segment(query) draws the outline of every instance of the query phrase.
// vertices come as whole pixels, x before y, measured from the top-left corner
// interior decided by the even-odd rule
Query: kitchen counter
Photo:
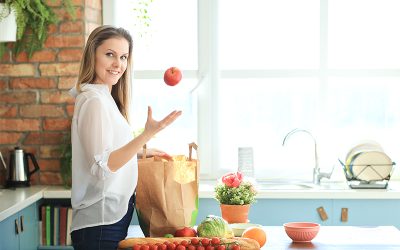
[[[305,189],[300,186],[296,189],[294,185],[292,190],[286,185],[279,189],[279,186],[272,189],[261,189],[256,199],[390,199],[400,199],[400,182],[396,181],[391,181],[388,189],[350,189],[345,186],[334,183],[332,185],[335,189],[329,189],[326,183],[323,189],[319,189],[311,188]],[[71,191],[61,186],[33,186],[25,188],[7,189],[0,189],[0,221],[43,198],[50,199],[69,199],[71,196]],[[214,198],[214,190],[215,182],[201,182],[200,185],[199,198]]]
[[[39,200],[43,198],[70,198],[71,194],[70,190],[66,189],[61,186],[46,186],[34,185],[36,186],[18,188],[12,189],[0,189],[0,222],[6,218],[19,211],[25,208]]]
[[[290,250],[305,249],[334,250],[357,250],[361,249],[366,250],[391,250],[400,249],[400,231],[392,226],[366,227],[338,226],[321,226],[320,230],[316,237],[311,242],[305,243],[293,243],[291,239],[285,233],[283,226],[265,226],[264,229],[267,235],[267,242],[262,249],[279,250],[292,249]],[[129,228],[127,238],[132,237],[144,237],[139,227],[131,225]]]
[[[400,181],[391,181],[387,189],[352,189],[344,182],[329,182],[323,183],[319,186],[309,183],[287,183],[283,182],[277,183],[269,183],[267,182],[259,184],[258,190],[257,199],[400,199]],[[215,198],[214,189],[216,182],[208,181],[210,182],[201,182],[199,187],[200,191],[199,198]]]

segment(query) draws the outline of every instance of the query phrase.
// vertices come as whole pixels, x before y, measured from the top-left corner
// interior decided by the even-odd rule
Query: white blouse
[[[70,93],[76,97],[75,106],[71,127],[72,149],[72,195],[71,200],[73,212],[71,231],[93,226],[110,224],[120,221],[127,212],[129,199],[133,194],[137,184],[138,172],[136,156],[115,172],[111,171],[108,166],[108,159],[111,152],[125,145],[133,139],[133,130],[118,109],[116,104],[112,97],[107,84],[84,84],[81,92],[76,96],[76,90],[72,89]]]

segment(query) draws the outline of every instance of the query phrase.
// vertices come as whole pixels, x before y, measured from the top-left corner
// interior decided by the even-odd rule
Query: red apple
[[[184,227],[184,228],[176,230],[175,234],[173,235],[176,237],[196,237],[197,233],[196,230],[190,227]]]
[[[172,86],[174,86],[179,83],[182,78],[182,74],[180,70],[176,67],[171,67],[167,69],[164,74],[164,81],[167,85]]]

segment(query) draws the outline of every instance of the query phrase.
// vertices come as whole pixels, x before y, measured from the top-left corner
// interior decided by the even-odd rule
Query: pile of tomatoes
[[[220,238],[215,237],[211,238],[193,238],[189,240],[183,240],[180,242],[174,241],[176,242],[171,242],[167,241],[163,243],[149,244],[140,244],[132,246],[132,250],[240,250],[240,245],[236,242],[227,243],[220,240]]]

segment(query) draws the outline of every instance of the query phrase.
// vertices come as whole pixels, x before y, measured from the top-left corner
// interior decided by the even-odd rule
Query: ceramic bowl
[[[319,231],[320,227],[321,226],[317,223],[307,222],[292,222],[288,223],[284,224],[285,231],[289,237],[294,241],[292,242],[309,242],[315,238]]]
[[[229,224],[229,225],[233,232],[235,237],[241,237],[243,233],[247,228],[252,227],[260,227],[262,226],[258,224],[248,223],[232,223],[234,224]]]

